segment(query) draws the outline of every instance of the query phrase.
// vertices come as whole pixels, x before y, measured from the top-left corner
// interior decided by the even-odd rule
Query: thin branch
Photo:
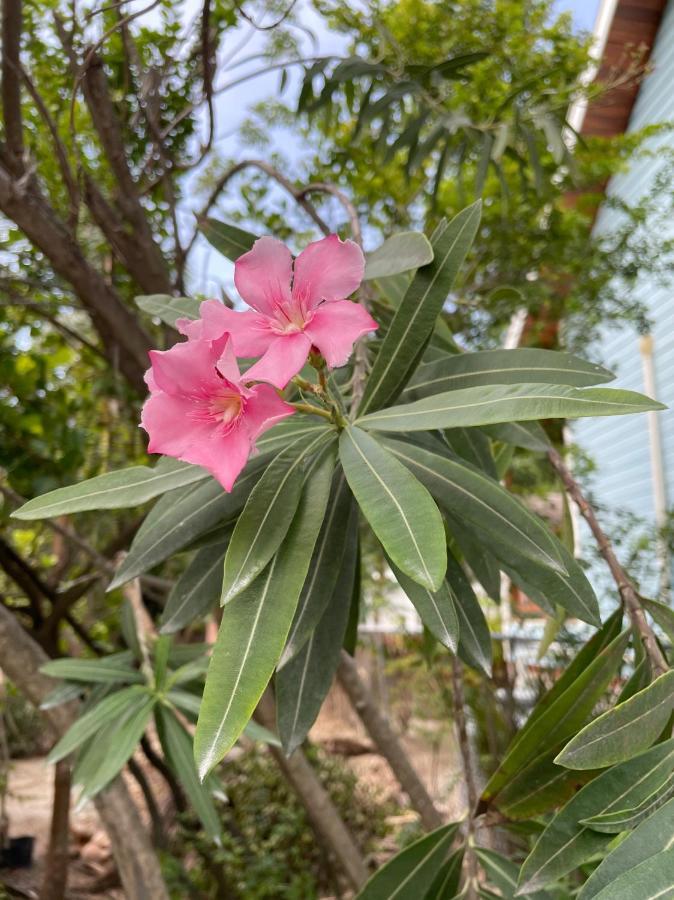
[[[254,21],[252,17],[243,10],[243,3],[239,3],[235,0],[234,4],[242,17],[257,31],[268,31],[278,27],[290,16],[298,0],[291,0],[291,1],[286,9],[276,21],[268,25],[260,25]]]
[[[362,237],[362,232],[357,211],[351,200],[345,193],[335,186],[331,184],[322,182],[316,182],[308,185],[300,191],[297,197],[298,202],[308,194],[318,192],[328,194],[336,198],[342,205],[346,211],[349,218],[350,226],[353,239],[358,243],[361,249],[363,244]]]
[[[467,729],[465,712],[466,704],[464,690],[462,663],[454,653],[452,659],[452,702],[459,749],[461,757],[468,809],[466,823],[466,833],[467,843],[465,859],[466,871],[468,880],[466,897],[470,900],[477,898],[478,881],[477,860],[473,847],[475,832],[475,816],[478,800],[478,796],[469,737]]]
[[[567,467],[558,451],[553,448],[548,451],[548,459],[562,481],[569,495],[578,507],[579,511],[589,526],[602,556],[606,562],[617,587],[632,625],[639,634],[653,671],[654,676],[661,675],[669,670],[669,665],[647,620],[637,591],[629,576],[618,560],[608,538],[599,524],[594,510],[584,495],[580,486]]]
[[[60,169],[67,188],[71,203],[70,218],[70,226],[73,231],[77,222],[80,201],[80,194],[76,179],[69,163],[66,149],[60,137],[55,123],[28,72],[21,65],[20,73],[41,117],[45,123],[51,135]]]
[[[20,174],[23,170],[23,128],[21,108],[21,85],[19,72],[20,62],[20,50],[22,27],[22,0],[2,0],[2,62],[1,66],[2,78],[2,98],[3,120],[8,157],[14,174]]]
[[[55,315],[48,311],[40,304],[26,299],[12,296],[7,301],[7,306],[19,306],[30,310],[49,322],[59,331],[65,336],[69,337],[86,347],[87,349],[104,359],[106,358],[101,349],[97,347],[87,339],[77,332],[60,322]]]
[[[259,169],[282,186],[315,223],[324,235],[330,234],[330,228],[311,203],[302,196],[303,190],[296,189],[290,180],[268,163],[262,160],[249,159],[241,161],[228,169],[219,177],[214,186],[204,205],[196,215],[198,222],[206,217],[231,178],[240,172],[251,167]],[[198,235],[198,230],[192,236],[185,250],[186,256],[190,252]]]

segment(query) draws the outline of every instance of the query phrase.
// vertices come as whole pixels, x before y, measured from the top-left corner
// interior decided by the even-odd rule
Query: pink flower
[[[253,309],[245,312],[232,311],[215,300],[204,301],[200,308],[201,317],[198,321],[178,320],[178,328],[190,338],[201,337],[213,339],[224,331],[231,333],[237,357],[261,357],[246,373],[246,380],[268,382],[281,389],[303,368],[312,347],[316,347],[331,368],[346,364],[356,339],[379,327],[363,306],[345,299],[361,284],[364,270],[364,257],[358,245],[351,241],[342,241],[335,234],[306,246],[294,262],[290,252],[281,241],[271,237],[258,238],[252,249],[235,262],[235,284],[242,297]]]
[[[141,424],[150,436],[148,451],[174,457],[206,468],[229,492],[254,448],[256,438],[277,422],[295,412],[292,406],[282,401],[271,386],[264,384],[247,387],[242,382],[229,334],[223,334],[215,340],[197,339],[177,344],[167,351],[150,351],[151,367],[145,375],[151,393],[142,410]]]

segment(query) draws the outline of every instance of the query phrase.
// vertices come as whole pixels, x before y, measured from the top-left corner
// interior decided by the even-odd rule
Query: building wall
[[[601,505],[614,510],[626,510],[654,524],[655,516],[648,423],[645,415],[578,421],[574,426],[575,441],[593,458],[597,468],[592,481],[593,495]],[[656,396],[671,408],[659,416],[668,506],[674,506],[674,284],[664,288],[655,278],[640,278],[635,295],[648,309],[652,323]],[[669,0],[651,57],[652,71],[643,82],[630,120],[629,131],[637,130],[649,124],[674,121],[674,0]],[[644,392],[644,376],[638,336],[633,328],[614,328],[607,322],[598,343],[587,354],[616,371],[616,386]],[[650,140],[649,149],[656,151],[653,156],[636,162],[628,173],[613,178],[608,192],[634,204],[645,194],[663,164],[656,150],[667,142],[672,145],[674,134],[667,134]],[[605,207],[600,211],[595,228],[599,231],[609,230],[616,225],[618,212]]]

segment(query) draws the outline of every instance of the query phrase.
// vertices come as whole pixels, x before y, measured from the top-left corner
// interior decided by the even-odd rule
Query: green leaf
[[[252,718],[244,728],[244,733],[250,740],[281,748],[281,742],[275,734],[271,731],[258,723]]]
[[[612,840],[614,836],[599,833],[581,824],[581,820],[620,809],[640,801],[668,779],[674,767],[674,741],[669,740],[626,762],[607,770],[580,790],[553,819],[539,838],[521,868],[519,893],[538,889],[568,873],[605,848]]]
[[[300,596],[298,606],[278,668],[282,669],[302,648],[322,617],[331,597],[341,571],[348,538],[358,530],[357,508],[343,472],[339,469],[335,475],[325,518],[313,552],[308,574]]]
[[[671,846],[661,852],[652,856],[632,869],[619,876],[616,880],[595,895],[598,900],[663,900],[674,897],[674,847]]]
[[[459,889],[464,853],[464,848],[461,847],[450,855],[450,856],[442,866],[428,891],[424,896],[424,900],[453,900],[456,896]]]
[[[388,438],[382,443],[408,468],[452,516],[476,529],[479,537],[488,534],[492,553],[498,544],[506,548],[503,552],[507,554],[513,551],[522,556],[552,569],[564,571],[561,559],[561,546],[547,530],[543,524],[498,483],[458,461],[410,443]]]
[[[670,776],[669,780],[660,788],[656,789],[651,795],[635,807],[628,808],[582,820],[582,823],[596,831],[608,834],[616,834],[636,828],[641,822],[648,818],[667,802],[674,794],[674,778]]]
[[[277,672],[275,682],[276,690],[278,730],[286,756],[290,755],[304,740],[315,720],[332,683],[338,664],[350,610],[350,602],[356,573],[358,534],[354,516],[348,530],[343,533],[342,541],[345,547],[336,581],[320,620],[299,651],[284,667]]]
[[[153,295],[143,295],[135,297],[135,303],[141,310],[154,317],[158,318],[164,323],[174,328],[177,319],[184,318],[195,320],[199,318],[200,301],[195,299],[159,294]]]
[[[452,554],[448,552],[447,583],[451,590],[459,622],[459,642],[458,653],[466,663],[483,671],[489,677],[491,676],[492,650],[490,631],[480,604],[464,571]]]
[[[670,641],[674,643],[674,609],[661,602],[647,598],[641,598],[642,604],[650,614],[655,622],[663,631],[667,636]]]
[[[456,555],[464,560],[473,577],[482,587],[487,597],[499,602],[501,587],[501,578],[500,569],[496,561],[487,551],[482,543],[476,539],[472,531],[467,531],[458,520],[446,514],[446,518],[451,535],[450,548]]]
[[[414,605],[424,624],[441,643],[453,652],[457,652],[459,636],[459,622],[454,603],[454,596],[447,583],[443,582],[438,591],[433,592],[419,585],[398,569],[393,563],[389,561],[393,572],[400,586]]]
[[[191,737],[176,717],[174,713],[160,705],[157,709],[156,720],[158,734],[165,757],[188,797],[208,836],[215,842],[220,844],[221,824],[219,816],[208,788],[200,782],[194,759],[192,741]]]
[[[382,867],[372,876],[357,896],[355,900],[418,900],[430,887],[442,866],[457,830],[456,824],[448,824],[426,835],[405,848]]]
[[[650,860],[661,852],[674,847],[674,798],[643,823],[613,850],[600,864],[583,886],[577,900],[589,900],[598,896],[602,890],[614,885],[619,877],[636,869],[637,866]],[[613,898],[619,897],[614,893]]]
[[[499,892],[498,896],[502,897],[506,900],[513,900],[517,886],[517,879],[519,872],[518,865],[499,853],[483,847],[476,847],[475,852],[488,880]],[[542,891],[534,894],[524,895],[532,900],[543,900],[550,897]]]
[[[560,543],[557,545],[566,573],[564,573],[531,563],[527,560],[507,559],[503,554],[499,554],[503,569],[514,582],[535,602],[553,612],[557,607],[561,607],[570,614],[592,625],[599,626],[601,622],[598,601],[591,584],[581,567],[564,545]]]
[[[60,488],[29,501],[12,513],[12,517],[24,520],[47,518],[90,510],[127,508],[137,506],[159,495],[207,478],[208,474],[203,468],[163,457],[154,468],[139,466],[104,474],[68,487]]]
[[[160,629],[163,634],[172,634],[205,615],[218,601],[221,591],[223,562],[228,542],[206,546],[197,552],[170,592],[160,620]]]
[[[491,443],[487,435],[478,429],[467,429],[447,429],[444,433],[445,441],[455,455],[469,463],[494,480],[499,480],[491,447]]]
[[[429,339],[461,265],[466,257],[478,229],[481,213],[481,205],[479,202],[463,210],[445,227],[437,230],[431,240],[434,255],[433,262],[419,269],[397,310],[374,363],[359,409],[361,414],[384,406],[398,395],[413,372],[419,357],[419,352]]]
[[[297,512],[285,540],[264,572],[250,586],[224,606],[218,637],[211,656],[194,742],[195,759],[202,779],[231,748],[250,719],[259,699],[267,685],[284,646],[327,506],[334,463],[332,454],[328,452],[319,456],[317,468],[307,478]]]
[[[667,722],[674,707],[674,671],[669,671],[658,678],[646,688],[604,713],[580,731],[566,746],[555,760],[557,764],[576,769],[589,769],[606,767],[630,758],[648,747],[658,738]]]
[[[69,659],[65,658],[50,661],[41,666],[40,671],[53,678],[60,678],[72,681],[90,683],[133,683],[143,681],[142,675],[135,669],[118,661],[104,658],[100,659]]]
[[[560,748],[559,742],[553,749],[540,755],[520,769],[497,795],[494,804],[509,820],[530,819],[560,807],[572,797],[580,787],[592,779],[594,772],[575,772],[557,766],[553,761]]]
[[[138,684],[118,691],[106,697],[88,712],[78,718],[52,750],[48,757],[48,762],[55,763],[66,756],[111,721],[117,720],[136,700],[149,696],[146,687]]]
[[[156,702],[157,697],[147,694],[133,699],[116,721],[107,723],[79,757],[73,773],[73,783],[83,786],[81,799],[93,797],[117,776],[136,749],[150,721]]]
[[[433,261],[433,248],[429,240],[423,233],[410,231],[395,234],[387,239],[381,246],[371,253],[367,254],[364,279],[369,280],[392,276],[427,265]]]
[[[243,254],[249,251],[258,237],[237,227],[217,220],[211,217],[205,217],[198,222],[199,230],[210,244],[228,259],[235,261]]]
[[[630,636],[629,630],[625,630],[597,655],[565,691],[556,697],[539,716],[531,717],[512,742],[502,762],[490,779],[483,795],[487,798],[493,796],[529,762],[576,732],[587,719],[619,667]]]
[[[257,482],[268,459],[264,457],[253,457],[237,481],[231,493],[227,493],[215,479],[210,478],[194,487],[183,488],[162,497],[149,513],[133,540],[130,549],[109,585],[108,590],[112,590],[129,580],[148,571],[158,564],[189,545],[200,536],[222,522],[237,515],[243,506],[253,486]]]
[[[482,426],[491,424],[555,418],[570,418],[619,415],[666,409],[664,405],[646,396],[630,391],[602,388],[579,389],[562,385],[532,384],[490,385],[445,392],[410,403],[376,411],[355,420],[357,425],[368,430],[404,432],[445,428]]]
[[[479,429],[494,440],[500,441],[506,444],[530,450],[534,452],[547,452],[551,445],[545,431],[539,422],[513,422],[487,426]]]
[[[495,350],[456,354],[421,366],[412,378],[403,395],[405,399],[416,399],[448,391],[484,385],[534,383],[556,384],[584,387],[613,380],[614,375],[599,365],[593,364],[567,353],[545,350],[523,348],[510,350]]]
[[[50,691],[40,704],[39,710],[48,710],[80,698],[83,690],[82,685],[75,683],[66,683],[57,686],[54,690]]]
[[[285,538],[299,504],[306,467],[312,453],[318,451],[326,439],[325,432],[318,432],[317,436],[308,441],[301,439],[294,443],[273,460],[253,489],[237,522],[230,540],[224,562],[224,572],[220,604],[225,604],[247,587],[265,567]]]
[[[432,590],[439,589],[446,570],[446,550],[444,528],[439,510],[425,488],[378,442],[358,428],[350,427],[342,432],[339,445],[341,462],[348,482],[366,518],[389,556],[402,571],[418,583]]]

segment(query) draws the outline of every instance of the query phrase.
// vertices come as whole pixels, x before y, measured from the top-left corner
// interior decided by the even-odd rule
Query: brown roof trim
[[[604,49],[594,82],[614,81],[622,76],[627,76],[634,65],[634,52],[639,51],[642,66],[649,59],[668,0],[618,0],[609,29]],[[640,79],[636,77],[605,94],[588,105],[580,131],[582,135],[611,137],[625,132],[639,91]]]

